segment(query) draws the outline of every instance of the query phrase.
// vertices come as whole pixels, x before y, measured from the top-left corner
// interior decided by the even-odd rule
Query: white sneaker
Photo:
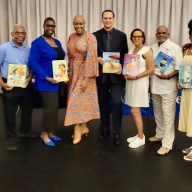
[[[138,137],[128,145],[130,146],[128,147],[133,148],[137,148],[145,144],[145,136],[143,136],[143,139],[141,139]]]
[[[138,136],[138,135],[135,136],[127,138],[127,142],[130,143],[135,140]]]

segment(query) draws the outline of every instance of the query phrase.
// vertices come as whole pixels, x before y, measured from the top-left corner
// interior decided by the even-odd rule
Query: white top
[[[149,77],[147,74],[147,76],[133,80],[126,80],[126,86],[125,99],[125,103],[130,106],[133,107],[149,107],[149,96],[148,92],[149,88]],[[138,72],[139,74],[145,71],[146,69],[146,61],[142,56],[142,55],[147,53],[150,49],[150,47],[146,46],[145,46],[136,54],[140,55],[140,60],[138,68]],[[133,54],[133,50],[132,50],[128,53]]]
[[[173,61],[168,68],[165,73],[167,75],[171,73],[176,70],[179,70],[179,65],[183,63],[183,56],[182,52],[181,47],[168,39],[166,41],[159,46],[158,43],[153,44],[151,47],[153,51],[154,57],[155,59],[156,57],[160,51],[161,51],[173,58]],[[150,82],[151,92],[155,94],[167,94],[171,93],[176,90],[177,77],[176,76],[166,80],[160,79],[154,74],[153,73],[150,77]]]

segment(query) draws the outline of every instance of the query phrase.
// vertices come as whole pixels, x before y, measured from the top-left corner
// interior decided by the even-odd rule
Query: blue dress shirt
[[[9,40],[11,41],[4,43],[0,45],[0,73],[1,77],[7,78],[8,74],[8,65],[11,64],[24,64],[28,65],[28,61],[30,48],[25,44],[22,45],[22,47],[17,47],[13,40]],[[28,66],[27,73],[27,77],[29,74],[29,68]]]

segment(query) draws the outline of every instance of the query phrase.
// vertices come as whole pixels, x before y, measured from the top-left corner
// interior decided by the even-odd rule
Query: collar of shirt
[[[8,41],[10,42],[11,46],[17,48],[22,49],[26,48],[26,46],[24,42],[21,47],[18,47],[13,41],[13,40]]]
[[[103,28],[105,34],[107,34],[109,32],[109,34],[113,34],[114,33],[114,29],[113,27],[110,31],[107,31]]]
[[[166,41],[160,44],[160,46],[159,45],[158,43],[157,43],[159,47],[164,47],[165,46],[170,43],[170,39],[167,39]]]

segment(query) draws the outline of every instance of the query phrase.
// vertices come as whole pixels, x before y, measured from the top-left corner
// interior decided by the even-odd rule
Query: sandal
[[[192,150],[188,155],[184,156],[184,160],[191,161],[192,161]]]
[[[191,147],[183,149],[182,152],[182,153],[187,154],[189,154],[192,150],[192,145]]]

